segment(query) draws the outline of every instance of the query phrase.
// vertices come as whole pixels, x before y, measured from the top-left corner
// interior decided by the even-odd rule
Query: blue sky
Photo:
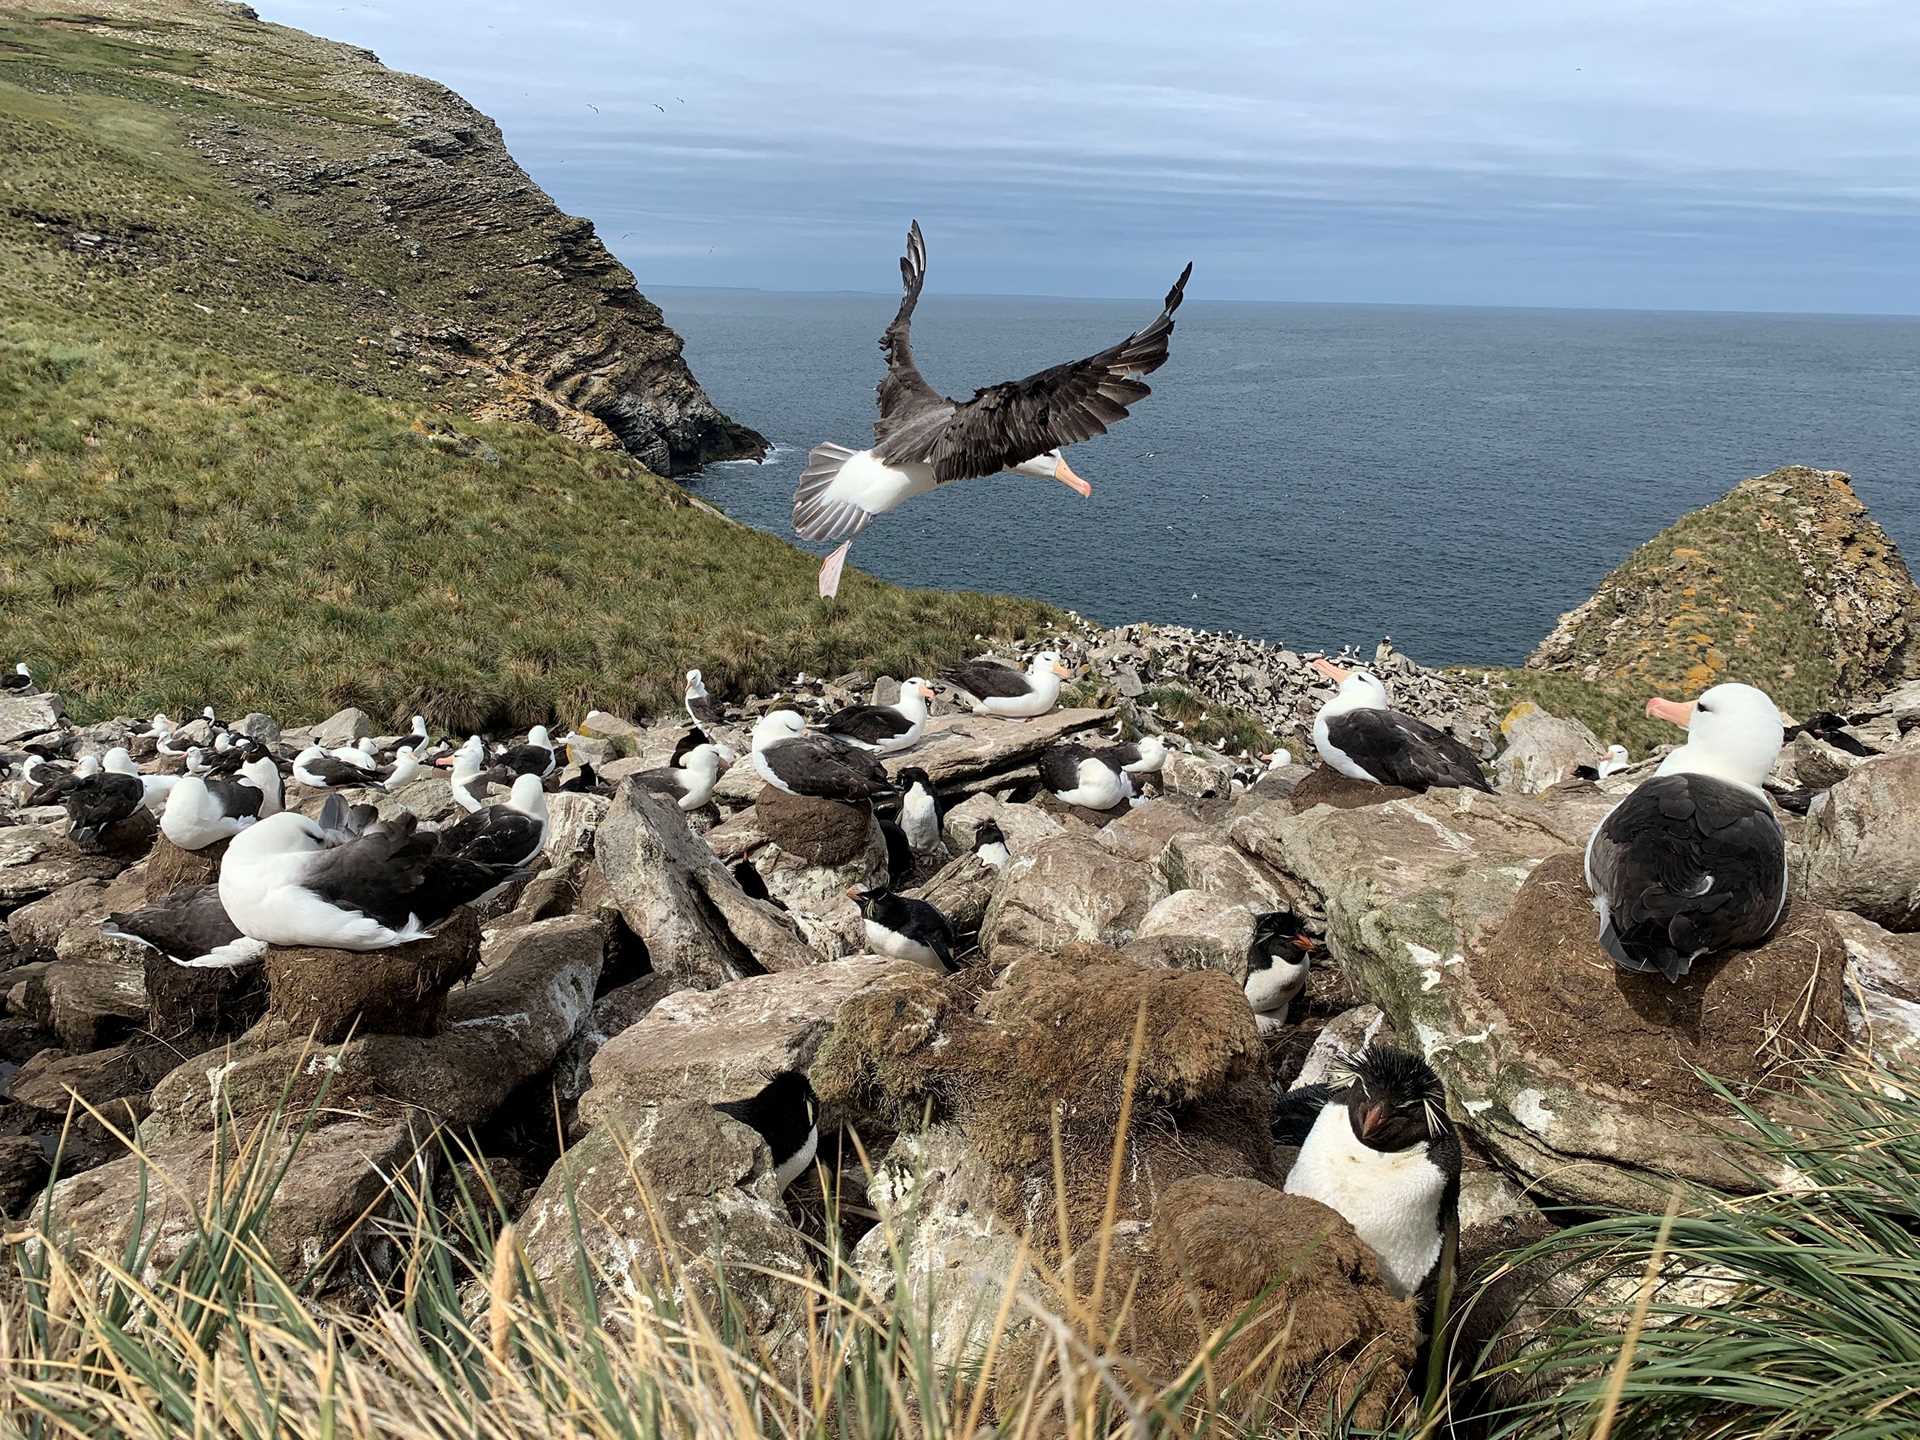
[[[386,63],[446,82],[499,122],[516,157],[564,208],[589,216],[645,287],[683,284],[888,291],[906,219],[922,219],[942,291],[1155,296],[1188,257],[1205,298],[1920,313],[1920,5],[1908,0],[1659,0],[1503,0],[1160,4],[961,0],[842,7],[777,0],[687,0],[670,6],[576,0],[534,6],[497,0],[255,0],[264,17],[373,48]]]

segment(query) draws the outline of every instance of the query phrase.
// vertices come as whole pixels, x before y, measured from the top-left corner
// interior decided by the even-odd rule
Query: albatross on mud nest
[[[1128,415],[1130,406],[1152,393],[1140,378],[1165,363],[1174,322],[1192,266],[1190,262],[1166,296],[1161,313],[1145,328],[1093,356],[1056,365],[1029,376],[979,389],[965,403],[940,395],[917,370],[910,348],[910,322],[925,278],[926,250],[917,220],[910,227],[901,267],[904,294],[897,314],[880,340],[888,371],[879,384],[874,446],[860,451],[830,442],[814,447],[795,494],[793,522],[796,535],[812,541],[843,541],[822,565],[818,588],[822,598],[836,595],[850,543],[874,517],[948,482],[1009,472],[1058,481],[1086,497],[1092,488],[1066,464],[1060,449],[1101,434]]]

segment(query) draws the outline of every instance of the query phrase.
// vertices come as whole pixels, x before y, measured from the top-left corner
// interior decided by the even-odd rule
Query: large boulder
[[[44,825],[22,824],[0,828],[0,910],[11,911],[58,890],[89,880],[107,880],[126,869],[124,860],[104,854],[84,854],[72,847],[59,833]]]
[[[365,711],[349,706],[337,712],[312,728],[312,743],[331,749],[346,747],[373,734],[372,721]]]
[[[1261,911],[1283,908],[1291,902],[1275,880],[1243,852],[1216,832],[1185,832],[1171,837],[1155,861],[1163,884],[1169,892],[1190,891],[1217,897]]]
[[[1123,950],[1129,958],[1184,969],[1216,969],[1244,985],[1254,931],[1254,912],[1243,903],[1193,890],[1175,892],[1156,903],[1144,916],[1134,941]]]
[[[755,1132],[699,1102],[683,1102],[610,1118],[568,1149],[540,1186],[517,1222],[528,1269],[550,1298],[565,1304],[580,1305],[582,1284],[592,1285],[605,1319],[621,1327],[632,1323],[621,1315],[671,1298],[682,1310],[696,1300],[708,1316],[720,1315],[722,1287],[749,1344],[774,1347],[798,1333],[808,1312],[809,1248],[784,1211],[766,1144]]]
[[[566,1103],[576,1102],[590,1084],[590,1061],[609,1040],[642,1021],[660,1002],[680,989],[669,977],[649,974],[607,990],[594,1000],[587,1016],[557,1058],[554,1066],[553,1083],[556,1094]]]
[[[28,993],[27,1013],[56,1034],[63,1046],[72,1051],[87,1051],[111,1045],[146,1027],[149,1006],[145,988],[145,948],[137,943],[103,936],[93,926],[83,925],[64,931],[55,948],[56,958]]]
[[[1832,911],[1827,914],[1845,945],[1847,982],[1844,991],[1849,1027],[1857,1041],[1884,1065],[1920,1063],[1920,934],[1890,932],[1849,911]]]
[[[64,715],[62,698],[53,692],[26,696],[0,695],[0,745],[8,745],[53,730],[59,726]]]
[[[450,988],[473,974],[479,961],[480,929],[471,909],[464,906],[439,924],[430,938],[387,949],[353,952],[314,947],[269,947],[264,962],[269,1001],[264,1025],[275,1040],[311,1035],[322,1043],[337,1042],[352,1032],[428,1036],[442,1028]]]
[[[1065,834],[1041,844],[1011,870],[990,905],[981,928],[980,946],[997,965],[996,953],[1005,947],[1011,954],[1049,952],[1079,941],[1118,946],[1128,942],[1156,898],[1157,875],[1149,865],[1101,845],[1091,834]]]
[[[1584,723],[1546,713],[1531,702],[1522,702],[1506,715],[1500,727],[1507,744],[1494,763],[1494,782],[1501,790],[1532,795],[1572,777],[1577,766],[1595,764],[1605,746]]]
[[[1804,888],[1809,899],[1827,908],[1849,910],[1893,931],[1920,930],[1920,751],[1888,754],[1861,763],[1813,805],[1806,830]]]
[[[263,1025],[224,1050],[179,1065],[153,1088],[152,1113],[142,1127],[143,1138],[168,1138],[210,1130],[221,1114],[251,1123],[282,1104],[301,1113],[324,1093],[326,1103],[314,1123],[328,1124],[357,1107],[376,1110],[399,1103],[440,1124],[461,1127],[484,1123],[520,1087],[545,1074],[583,1026],[604,959],[606,932],[602,921],[585,915],[560,917],[503,930],[489,940],[473,980],[444,998],[444,1023],[434,1035],[383,1034],[363,1025],[350,1042],[318,1044]]]
[[[257,1240],[265,1256],[292,1285],[313,1277],[322,1263],[350,1261],[352,1250],[341,1244],[374,1213],[392,1175],[403,1169],[417,1145],[407,1120],[349,1117],[303,1137],[280,1132],[268,1138],[265,1156],[240,1155],[231,1137],[196,1135],[158,1144],[57,1182],[50,1188],[51,1219],[45,1234],[68,1242],[68,1253],[81,1257],[120,1257],[138,1223],[144,1262],[137,1277],[151,1282],[198,1240],[206,1195],[243,1166],[259,1163],[269,1175],[284,1166]]]
[[[750,1096],[775,1072],[807,1068],[844,1002],[917,968],[910,962],[863,955],[787,973],[742,979],[708,991],[682,990],[652,1006],[643,1019],[609,1039],[591,1059],[591,1082],[580,1100],[579,1115],[583,1126],[644,1105],[687,1099],[722,1101]]]
[[[1061,822],[1036,805],[1010,803],[985,792],[970,797],[946,811],[942,818],[943,838],[948,849],[954,855],[966,854],[973,849],[978,827],[989,819],[999,826],[1011,857],[1016,859],[1029,854],[1043,842],[1064,832]]]
[[[634,934],[646,945],[652,969],[682,984],[707,989],[759,972],[796,969],[816,958],[781,911],[746,894],[730,871],[692,831],[672,801],[630,783],[621,786],[594,837],[594,862],[608,896]]]

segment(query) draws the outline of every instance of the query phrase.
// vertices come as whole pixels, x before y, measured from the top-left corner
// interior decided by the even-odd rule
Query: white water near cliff
[[[1141,618],[1241,631],[1290,645],[1373,644],[1383,632],[1424,662],[1517,661],[1639,543],[1744,478],[1793,462],[1850,471],[1867,507],[1914,561],[1920,554],[1920,319],[1900,318],[1207,303],[1195,298],[1181,310],[1170,363],[1150,379],[1156,393],[1110,434],[1073,449],[1072,463],[1096,488],[1087,502],[1050,483],[1006,477],[957,484],[882,518],[857,540],[850,562],[892,581],[1038,595],[1112,624]],[[794,483],[808,448],[822,439],[869,444],[881,332],[898,301],[884,295],[650,290],[686,343],[688,361],[717,406],[779,444],[768,464],[716,466],[689,483],[733,516],[786,536]],[[1152,318],[1157,296],[1130,302],[928,295],[915,322],[915,352],[930,381],[954,395],[1101,348]]]

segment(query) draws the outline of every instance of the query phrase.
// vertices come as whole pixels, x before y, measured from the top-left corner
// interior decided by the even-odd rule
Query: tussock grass
[[[253,369],[210,353],[72,333],[57,340],[27,321],[0,325],[0,630],[80,716],[196,710],[204,703],[307,720],[352,703],[393,724],[417,711],[444,728],[505,730],[600,709],[627,715],[677,709],[684,669],[699,665],[717,694],[775,690],[797,671],[928,673],[977,649],[976,634],[1023,636],[1054,618],[1043,604],[974,594],[906,590],[852,574],[833,605],[815,597],[816,560],[774,538],[727,521],[619,453],[589,450],[528,426],[457,421],[318,381]]]
[[[1820,1437],[1824,1440],[1888,1440],[1920,1434],[1920,1073],[1822,1065],[1805,1074],[1792,1127],[1768,1119],[1754,1104],[1722,1091],[1780,1171],[1760,1177],[1761,1193],[1740,1200],[1689,1192],[1670,1216],[1619,1214],[1565,1230],[1522,1257],[1571,1267],[1591,1282],[1570,1321],[1512,1367],[1543,1386],[1545,1395],[1505,1418],[1499,1436],[1536,1437],[1596,1435],[1603,1417],[1616,1437]],[[1623,1334],[1632,1338],[1631,1365],[1619,1365]]]
[[[1252,714],[1231,705],[1208,702],[1184,687],[1169,684],[1149,688],[1140,696],[1140,703],[1155,705],[1162,720],[1182,723],[1181,733],[1230,755],[1244,752],[1258,755],[1271,751],[1278,742],[1272,733]]]

